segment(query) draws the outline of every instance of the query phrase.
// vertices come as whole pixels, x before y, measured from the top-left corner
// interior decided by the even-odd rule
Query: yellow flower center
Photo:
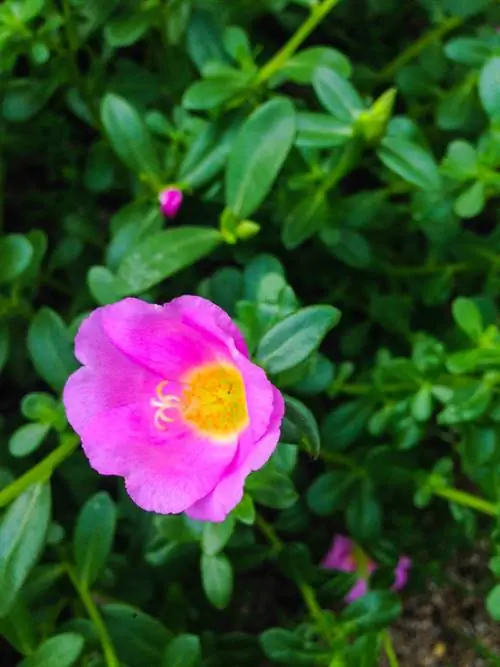
[[[201,435],[220,441],[230,441],[249,425],[249,421],[244,384],[241,374],[238,369],[230,364],[206,364],[194,369],[181,379],[185,388],[180,397],[165,394],[164,390],[169,382],[163,380],[157,387],[156,398],[151,401],[151,405],[157,408],[154,419],[155,426],[161,430],[167,430],[169,422],[175,421],[165,410],[178,410],[185,422],[195,427]]]

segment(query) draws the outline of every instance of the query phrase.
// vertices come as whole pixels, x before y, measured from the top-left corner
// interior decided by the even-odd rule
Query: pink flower
[[[95,310],[82,324],[76,338],[75,353],[83,366],[68,379],[63,398],[69,421],[81,438],[84,451],[92,467],[101,474],[123,476],[128,494],[143,509],[163,514],[185,512],[195,520],[222,521],[242,498],[245,479],[253,471],[263,466],[274,451],[279,439],[284,403],[281,394],[268,380],[263,370],[251,363],[243,336],[226,313],[208,300],[194,296],[182,296],[162,306],[150,304],[131,298]]]
[[[161,210],[164,215],[169,218],[174,218],[177,214],[183,202],[183,194],[181,190],[175,187],[170,187],[160,192],[159,197]]]
[[[357,581],[345,597],[347,604],[367,594],[370,575],[378,568],[377,564],[367,556],[365,552],[349,538],[337,534],[334,539],[331,547],[321,564],[323,568],[356,573]],[[407,584],[408,574],[412,564],[411,559],[403,555],[399,560],[395,570],[395,579],[391,588],[396,591],[401,590]]]

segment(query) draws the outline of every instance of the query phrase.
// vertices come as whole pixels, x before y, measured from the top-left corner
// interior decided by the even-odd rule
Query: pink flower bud
[[[159,200],[162,213],[169,218],[174,218],[177,214],[183,202],[183,195],[182,191],[175,187],[169,187],[159,193]]]

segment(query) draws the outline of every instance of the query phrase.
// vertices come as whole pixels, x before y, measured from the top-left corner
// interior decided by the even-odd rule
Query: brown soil
[[[479,582],[484,582],[488,559],[487,550],[480,545],[478,551],[469,557],[457,559],[447,570],[448,585],[436,587],[432,582],[425,593],[404,600],[404,616],[391,628],[391,637],[401,667],[500,667],[500,625],[491,620],[484,606],[485,594],[478,594]],[[383,660],[380,667],[388,667],[388,662]]]

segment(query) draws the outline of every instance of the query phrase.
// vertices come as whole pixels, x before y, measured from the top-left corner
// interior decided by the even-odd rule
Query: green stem
[[[79,439],[73,434],[67,434],[62,439],[61,445],[54,450],[39,463],[33,467],[20,477],[0,491],[0,507],[7,505],[22,493],[34,483],[46,481],[50,478],[55,468],[59,466],[64,460],[70,456],[79,444]]]
[[[433,494],[463,506],[469,507],[487,515],[498,517],[500,514],[500,507],[494,503],[460,490],[450,487],[443,487],[441,488],[433,489]]]
[[[68,47],[67,52],[73,80],[73,84],[78,91],[82,100],[88,109],[95,127],[102,132],[102,127],[99,114],[80,74],[77,58],[78,51],[80,47],[75,29],[69,0],[62,0],[62,4],[64,17],[64,26]]]
[[[260,70],[257,77],[257,84],[261,84],[267,81],[277,72],[282,68],[317,26],[326,16],[341,0],[324,0],[321,3],[313,7],[309,16],[289,40]]]
[[[384,650],[390,667],[399,667],[399,663],[392,641],[389,631],[383,631],[383,640]]]
[[[256,516],[255,523],[267,540],[272,548],[272,551],[277,554],[281,552],[286,544],[282,541],[279,537],[271,524],[270,524],[258,514]]]
[[[333,640],[332,634],[323,612],[318,602],[313,588],[309,585],[302,582],[297,582],[297,584],[303,599],[308,609],[310,615],[316,622],[318,628],[325,640],[330,644]]]
[[[106,662],[108,667],[120,667],[120,663],[116,654],[109,632],[93,599],[87,586],[80,582],[74,570],[70,564],[65,564],[66,569],[71,580],[95,628],[101,644]]]
[[[435,28],[427,32],[414,42],[384,68],[382,70],[377,77],[381,80],[391,79],[397,71],[417,57],[423,51],[434,42],[444,37],[444,36],[464,23],[464,18],[456,16],[448,19]]]
[[[361,144],[358,140],[354,139],[347,144],[340,156],[339,160],[332,171],[328,175],[320,186],[317,192],[317,197],[324,197],[332,188],[336,186],[339,182],[352,168],[356,162],[361,150]]]
[[[317,623],[318,628],[325,639],[330,644],[332,640],[331,633],[323,613],[316,598],[314,590],[311,586],[303,582],[295,582],[298,587],[305,604],[311,616]],[[269,543],[274,553],[278,554],[285,548],[285,544],[277,534],[273,526],[266,521],[263,517],[257,513],[255,523]]]

